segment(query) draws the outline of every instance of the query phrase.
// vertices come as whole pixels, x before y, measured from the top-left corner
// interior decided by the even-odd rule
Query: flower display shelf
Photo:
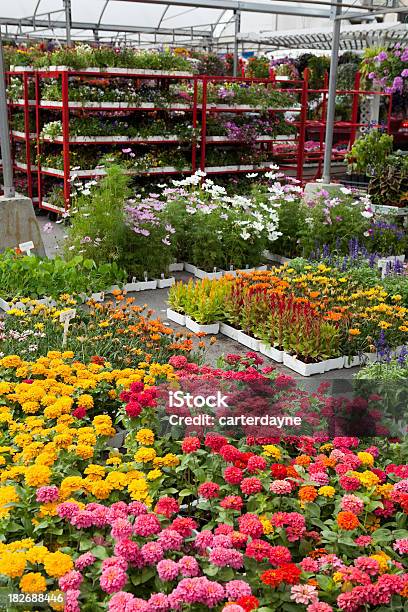
[[[40,208],[61,213],[62,206],[50,205],[46,194],[52,176],[58,184],[62,180],[64,211],[69,207],[72,177],[71,148],[91,145],[118,146],[125,144],[160,147],[181,143],[186,147],[188,164],[182,166],[160,166],[139,170],[127,170],[132,175],[161,175],[192,174],[199,168],[211,174],[235,174],[267,171],[272,164],[278,163],[289,174],[303,183],[311,173],[317,178],[321,173],[324,150],[324,135],[328,89],[314,90],[309,87],[309,72],[305,71],[302,79],[289,79],[285,77],[262,79],[243,77],[213,77],[177,71],[171,72],[161,70],[91,67],[76,71],[66,66],[52,66],[39,70],[28,66],[14,66],[7,74],[7,79],[21,79],[22,93],[15,99],[8,101],[11,119],[16,108],[24,111],[25,129],[11,131],[11,142],[25,142],[27,165],[16,167],[17,171],[26,173],[28,195],[37,201]],[[157,136],[129,137],[125,134],[93,136],[89,134],[77,136],[70,133],[70,118],[80,115],[84,117],[101,112],[106,118],[127,115],[137,122],[142,112],[155,112],[166,118],[173,112],[185,113],[198,136],[191,138],[181,138],[170,133]],[[93,84],[114,82],[118,77],[131,79],[136,88],[149,81],[154,81],[156,87],[166,89],[169,83],[188,84],[192,93],[180,102],[164,103],[160,106],[150,101],[126,102],[121,101],[95,102],[86,99],[78,101],[68,99],[70,79]],[[224,117],[228,112],[237,115],[266,113],[273,121],[289,112],[297,118],[291,124],[294,134],[279,134],[275,137],[261,134],[249,143],[222,136],[212,136],[207,133],[207,118],[217,116]],[[261,104],[242,104],[227,100],[214,102],[208,99],[208,87],[217,83],[224,87],[240,85],[263,84],[269,89],[292,95],[291,104],[268,107]],[[207,145],[216,153],[216,146],[228,147],[233,154],[237,147],[253,146],[254,142],[262,153],[259,157],[269,160],[250,163],[209,163]],[[324,98],[318,128],[321,132],[320,145],[316,152],[308,153],[305,149],[307,129],[317,123],[308,119],[309,97],[318,95]],[[357,121],[359,99],[366,95],[381,95],[392,99],[388,94],[362,91],[358,85],[352,90],[337,93],[352,95],[351,118],[347,124],[350,134],[350,148],[360,125]],[[34,144],[40,157],[44,147],[60,146],[62,150],[63,168],[53,168],[49,163],[39,162],[34,170],[30,150]],[[61,118],[62,134],[53,139],[40,136],[43,126],[50,114]],[[43,99],[42,88],[51,78],[61,83],[61,99]],[[103,169],[82,169],[75,173],[79,180],[105,175]],[[290,143],[290,151],[280,151],[283,142]],[[30,119],[35,119],[36,131],[30,129]],[[333,150],[333,162],[340,158]]]

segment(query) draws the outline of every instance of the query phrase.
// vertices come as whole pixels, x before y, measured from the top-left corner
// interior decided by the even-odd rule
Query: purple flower
[[[382,62],[388,59],[388,55],[385,51],[381,51],[375,58],[376,61],[381,63]]]

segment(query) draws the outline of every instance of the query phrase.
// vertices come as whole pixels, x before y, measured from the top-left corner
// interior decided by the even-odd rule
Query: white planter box
[[[171,264],[170,263],[168,270],[169,268],[169,272],[183,271],[184,269],[184,264],[183,262],[179,263],[175,262]]]
[[[283,363],[283,359],[284,351],[282,351],[271,346],[263,343],[260,343],[259,347],[261,354],[262,354],[271,359],[279,363]]]
[[[280,141],[292,141],[295,139],[295,135],[293,134],[291,135],[277,135],[275,138],[275,140]]]
[[[188,263],[184,263],[184,270],[187,272],[195,275],[196,271],[196,266],[193,265]]]
[[[8,311],[10,309],[10,305],[7,301],[2,298],[0,298],[0,308],[4,311]]]
[[[130,283],[126,283],[124,287],[124,289],[128,292],[135,292],[139,291],[139,283],[137,282],[132,282]]]
[[[290,369],[296,372],[305,377],[311,376],[316,374],[320,374],[324,373],[324,362],[313,363],[309,364],[303,362],[299,360],[295,357],[284,353],[283,358],[283,364]]]
[[[238,341],[239,336],[243,333],[242,330],[239,330],[225,323],[220,322],[220,333],[236,341]]]
[[[251,350],[255,352],[259,352],[260,348],[260,341],[250,336],[244,332],[239,330],[238,334],[237,341]]]
[[[377,353],[364,353],[363,356],[363,361],[368,364],[377,362],[379,360],[378,357]]]
[[[344,359],[344,368],[348,369],[353,367],[357,367],[360,366],[361,362],[361,357],[358,355],[354,356],[345,356]]]
[[[92,293],[90,298],[97,302],[103,302],[105,297],[105,293],[103,292],[99,292],[95,293]]]
[[[167,319],[176,323],[182,326],[185,326],[186,322],[186,317],[184,314],[176,312],[170,308],[167,308],[166,315]]]
[[[345,358],[343,355],[342,357],[332,358],[324,361],[324,371],[326,372],[334,370],[343,369],[344,367]]]
[[[288,258],[268,251],[264,251],[263,253],[263,257],[269,261],[277,262],[282,264],[287,263],[288,263],[292,260]]]
[[[157,280],[152,280],[148,281],[144,281],[138,282],[136,283],[137,287],[136,291],[139,291],[152,290],[157,288]]]
[[[200,324],[195,321],[188,316],[186,316],[186,328],[195,333],[201,333],[210,334],[214,335],[219,333],[219,323],[207,324]]]
[[[219,279],[223,276],[225,272],[221,270],[216,272],[207,272],[201,269],[197,268],[196,267],[194,276],[200,279],[209,279],[213,280],[215,279]]]
[[[157,280],[157,288],[159,289],[166,288],[172,286],[175,282],[175,278],[173,277],[169,277],[171,278],[162,278]]]

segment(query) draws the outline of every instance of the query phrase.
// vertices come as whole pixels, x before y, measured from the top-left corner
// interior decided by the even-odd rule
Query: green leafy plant
[[[351,171],[369,176],[373,176],[382,171],[387,165],[387,157],[393,152],[393,137],[379,130],[373,129],[362,137],[356,140],[350,152],[346,157],[349,169]]]

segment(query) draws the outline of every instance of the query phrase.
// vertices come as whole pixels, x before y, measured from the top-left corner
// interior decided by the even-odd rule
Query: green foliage
[[[59,257],[52,259],[42,259],[35,256],[24,256],[18,255],[13,251],[7,251],[0,256],[0,296],[7,300],[19,297],[25,297],[36,298],[45,296],[55,298],[67,293],[72,294],[86,293],[88,295],[94,292],[106,289],[114,283],[119,283],[124,280],[124,274],[115,263],[109,263],[103,262],[99,265],[93,260],[77,254],[72,257],[70,261],[65,261]]]
[[[393,137],[378,130],[370,130],[366,135],[356,140],[350,152],[346,157],[349,169],[355,172],[369,176],[372,176],[381,171],[387,166],[387,157],[393,152]]]

